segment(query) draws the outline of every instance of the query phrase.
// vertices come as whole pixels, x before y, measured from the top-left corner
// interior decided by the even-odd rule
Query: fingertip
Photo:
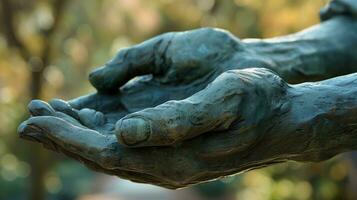
[[[39,141],[40,139],[42,130],[38,127],[36,125],[30,124],[28,120],[23,122],[18,126],[17,132],[20,138],[21,138],[34,141]]]
[[[105,124],[106,120],[106,119],[103,113],[100,112],[93,109],[85,108],[83,109],[81,109],[78,114],[79,118],[79,119],[85,126],[93,128],[97,125],[99,125],[100,126]]]
[[[51,115],[56,112],[55,111],[49,104],[41,100],[32,100],[28,105],[28,109],[31,114],[31,115],[36,116],[42,116]]]
[[[26,132],[27,125],[27,121],[22,122],[19,126],[18,125],[17,132],[20,137],[24,137],[23,136]]]
[[[100,92],[105,93],[111,93],[119,91],[118,78],[119,80],[120,76],[119,72],[115,71],[115,68],[106,66],[102,66],[92,71],[89,75],[89,80],[92,85]]]
[[[91,72],[90,72],[89,76],[89,80],[92,85],[95,86],[101,82],[103,78],[103,76],[104,66],[100,66],[102,67],[99,67],[95,69]]]
[[[149,120],[137,117],[133,117],[133,118],[122,119],[117,122],[115,128],[115,132],[118,142],[126,146],[134,147],[135,146],[143,146],[144,144],[149,138],[152,132],[152,129],[151,124]]]

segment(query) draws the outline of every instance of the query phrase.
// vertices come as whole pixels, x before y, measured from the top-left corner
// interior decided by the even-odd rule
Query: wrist
[[[357,29],[357,22],[346,17],[337,17],[292,35],[269,39],[257,40],[242,40],[246,48],[250,58],[261,61],[262,65],[256,67],[265,67],[277,72],[282,78],[290,83],[296,83],[308,81],[316,81],[355,72],[356,71],[357,59],[354,54],[357,50],[357,33],[351,30]],[[341,63],[345,65],[341,67]]]
[[[291,101],[291,111],[286,123],[292,123],[289,134],[295,141],[294,156],[290,159],[302,161],[321,161],[343,152],[356,149],[357,145],[357,84],[353,82],[357,79],[357,73],[345,76],[314,83],[306,83],[292,86],[290,91]]]

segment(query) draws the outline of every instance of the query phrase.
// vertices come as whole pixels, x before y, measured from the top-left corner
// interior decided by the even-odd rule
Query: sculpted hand
[[[115,92],[128,81],[136,76],[152,74],[156,81],[164,85],[188,84],[209,74],[218,71],[227,71],[223,69],[237,51],[242,50],[242,47],[238,39],[225,30],[209,28],[203,28],[184,32],[172,32],[160,35],[133,47],[121,50],[115,57],[102,67],[94,71],[90,75],[90,82],[101,92]]]
[[[133,47],[121,50],[115,57],[104,66],[97,69],[91,73],[89,79],[93,86],[102,94],[114,94],[118,93],[120,88],[120,101],[125,108],[131,112],[158,105],[169,100],[173,100],[184,99],[201,90],[219,75],[229,69],[233,69],[254,65],[247,65],[248,58],[243,57],[237,60],[237,54],[246,54],[243,45],[238,39],[228,32],[220,29],[206,28],[202,28],[190,31],[167,33],[153,38]],[[130,79],[137,78],[127,83]]]
[[[80,120],[65,113],[56,111],[48,104],[38,101],[34,101],[28,106],[33,116],[19,127],[19,132],[21,137],[35,140],[54,150],[60,151],[82,162],[93,169],[135,181],[154,184],[169,188],[178,188],[246,170],[251,169],[286,160],[288,155],[295,154],[286,143],[297,139],[289,135],[279,135],[276,130],[288,129],[285,123],[285,119],[290,110],[289,86],[275,74],[268,69],[252,69],[229,71],[222,74],[203,90],[183,100],[177,101],[169,101],[153,108],[146,109],[127,115],[116,123],[116,128],[105,128],[105,126],[115,127],[113,123],[106,123],[105,116],[96,111],[85,111],[93,114],[72,114],[72,116],[79,116]],[[123,146],[138,147],[142,148],[127,148]],[[282,140],[284,145],[278,145]],[[51,103],[55,105],[60,103]],[[75,109],[71,110],[76,113]]]

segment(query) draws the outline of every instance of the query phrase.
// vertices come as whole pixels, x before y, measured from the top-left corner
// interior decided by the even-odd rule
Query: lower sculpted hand
[[[95,170],[114,175],[137,182],[153,184],[168,188],[179,188],[251,169],[257,168],[291,159],[298,159],[299,149],[291,146],[297,138],[292,134],[287,134],[293,128],[289,120],[294,118],[291,112],[291,97],[295,87],[287,84],[272,71],[262,68],[252,68],[241,70],[233,70],[223,73],[204,89],[183,100],[166,102],[155,107],[145,109],[129,114],[117,121],[115,115],[103,115],[102,110],[83,109],[79,111],[70,105],[60,101],[47,103],[37,100],[32,101],[29,106],[32,116],[20,125],[19,130],[20,137],[42,143],[46,147],[63,153],[82,162],[89,167]]]

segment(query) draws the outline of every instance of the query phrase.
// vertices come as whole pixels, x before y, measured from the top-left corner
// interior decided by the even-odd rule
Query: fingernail
[[[126,144],[132,146],[140,143],[146,141],[149,137],[151,133],[151,126],[149,122],[148,121],[141,118],[128,118],[130,119],[125,119],[120,122],[119,123],[116,129],[117,129],[118,133],[118,139],[120,139]]]

